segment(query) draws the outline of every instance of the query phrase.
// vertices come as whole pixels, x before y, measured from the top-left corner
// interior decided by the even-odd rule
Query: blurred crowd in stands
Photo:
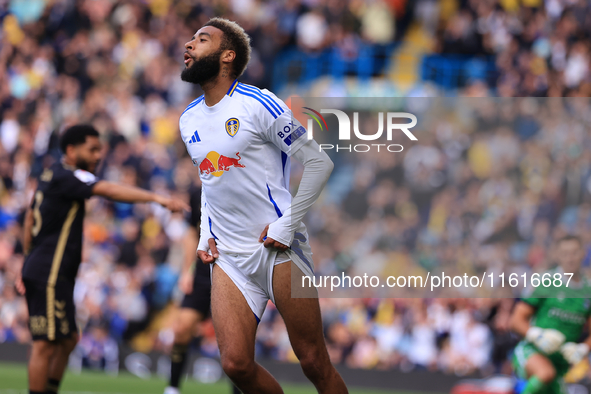
[[[192,186],[199,185],[197,174],[178,135],[178,117],[188,103],[200,93],[179,79],[184,44],[209,17],[222,14],[241,23],[252,37],[253,57],[242,81],[270,88],[273,60],[287,46],[310,52],[337,46],[354,57],[356,44],[363,41],[379,44],[401,38],[411,17],[437,37],[437,49],[445,54],[496,55],[500,77],[493,89],[502,95],[589,95],[589,6],[584,0],[462,1],[334,1],[330,0],[242,1],[129,1],[9,0],[0,4],[0,341],[29,342],[25,299],[16,294],[13,284],[22,263],[21,223],[41,170],[59,157],[57,142],[60,132],[76,122],[92,122],[104,138],[105,158],[97,174],[104,179],[140,186],[157,192],[187,197]],[[552,240],[568,231],[583,234],[586,247],[591,246],[591,149],[589,102],[572,99],[566,102],[535,101],[473,102],[473,109],[425,126],[417,143],[407,143],[402,153],[337,155],[335,172],[323,198],[307,217],[318,274],[365,272],[369,266],[383,276],[450,266],[462,273],[477,266],[500,271],[508,268],[537,269],[552,265]],[[127,343],[140,350],[168,350],[172,342],[171,321],[181,295],[175,286],[182,260],[182,238],[187,227],[186,219],[150,205],[128,205],[92,198],[87,204],[83,261],[75,293],[79,324],[85,335],[80,347],[88,365],[96,365],[96,352],[113,355],[113,343]],[[514,339],[508,332],[508,316],[513,300],[451,299],[321,299],[327,339],[333,361],[361,368],[437,369],[462,374],[476,370],[502,370]],[[295,361],[282,321],[270,304],[259,327],[257,350],[260,356]],[[218,351],[210,322],[196,328],[202,354],[215,357]],[[294,185],[302,168],[294,165]]]
[[[391,141],[405,146],[404,152],[393,154],[382,149],[380,153],[333,153],[335,169],[323,200],[307,215],[317,275],[377,275],[383,282],[388,276],[437,274],[458,275],[479,275],[484,272],[498,274],[541,272],[556,266],[555,241],[568,233],[582,236],[585,252],[582,268],[588,273],[591,263],[591,169],[590,98],[528,98],[488,99],[442,98],[438,99],[409,99],[420,122],[413,131],[419,140],[412,144],[402,132]],[[508,332],[508,319],[513,300],[450,299],[344,300],[324,298],[327,337],[337,355],[344,355],[346,362],[363,367],[388,365],[459,368],[456,372],[507,368],[503,361],[517,338]],[[360,123],[369,135],[377,128],[377,115],[360,113]],[[521,285],[511,289],[514,297],[522,295],[525,288]],[[350,336],[357,337],[351,349],[345,345]],[[501,284],[495,280],[494,294],[499,294]],[[320,295],[330,295],[330,291],[321,288]],[[421,291],[420,296],[429,297],[429,291]],[[463,293],[466,297],[478,295],[468,291]]]
[[[422,16],[426,27],[436,33],[437,39],[436,50],[443,54],[472,55],[495,55],[498,75],[493,88],[499,96],[576,96],[587,97],[591,95],[590,63],[591,16],[590,3],[584,0],[511,0],[507,1],[487,0],[469,0],[460,2],[448,1],[423,1]]]

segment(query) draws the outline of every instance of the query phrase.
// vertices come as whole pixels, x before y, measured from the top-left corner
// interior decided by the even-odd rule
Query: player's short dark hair
[[[76,146],[85,143],[88,136],[99,137],[99,133],[93,126],[85,124],[81,124],[72,126],[65,130],[60,139],[60,148],[63,153],[66,153],[67,146],[72,145]]]
[[[557,243],[559,244],[563,242],[574,241],[578,242],[579,246],[582,246],[582,241],[580,237],[576,235],[570,234],[568,234],[558,239]]]
[[[232,78],[239,78],[244,72],[250,59],[251,53],[250,38],[243,28],[235,22],[222,18],[216,17],[211,19],[203,26],[212,26],[219,29],[224,33],[220,47],[221,50],[231,49],[237,54],[232,64]]]

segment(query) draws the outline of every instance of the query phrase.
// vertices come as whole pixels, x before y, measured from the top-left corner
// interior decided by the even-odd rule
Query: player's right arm
[[[535,308],[531,305],[523,301],[519,301],[516,305],[512,313],[510,321],[510,325],[513,331],[522,337],[526,337],[528,331],[530,327],[530,322],[535,312]]]
[[[24,219],[23,228],[23,240],[22,238],[24,255],[27,256],[30,252],[32,240],[32,230],[34,223],[34,219],[33,210],[30,204],[26,211]]]
[[[209,223],[209,218],[206,211],[207,205],[204,190],[202,187],[201,204],[200,235],[197,251],[197,254],[203,263],[212,264],[219,255],[215,241],[208,227]]]
[[[523,337],[529,342],[535,345],[541,351],[546,354],[551,354],[557,351],[565,341],[565,335],[554,329],[545,329],[531,325],[530,323],[535,313],[536,307],[529,302],[519,301],[515,307],[511,317],[510,324],[513,331]],[[527,299],[532,302],[538,302],[542,299]]]
[[[145,190],[136,187],[109,182],[101,180],[95,183],[92,187],[92,194],[100,196],[117,201],[131,203],[138,203],[155,202],[174,212],[182,211],[183,210],[190,211],[189,206],[184,202],[180,200],[167,197]]]
[[[28,207],[25,214],[23,225],[23,237],[22,235],[23,252],[26,257],[30,252],[32,240],[32,231],[34,224],[34,218],[32,206],[33,202],[30,203]],[[18,272],[17,276],[15,280],[15,286],[19,294],[24,295],[25,293],[25,287],[23,282],[21,273],[22,267],[16,272]]]

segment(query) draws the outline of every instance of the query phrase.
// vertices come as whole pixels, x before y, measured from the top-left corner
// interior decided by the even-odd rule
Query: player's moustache
[[[220,71],[220,58],[222,50],[213,53],[202,57],[203,58],[197,59],[193,58],[193,62],[191,66],[183,70],[181,74],[181,79],[184,81],[196,84],[202,84],[216,77]]]

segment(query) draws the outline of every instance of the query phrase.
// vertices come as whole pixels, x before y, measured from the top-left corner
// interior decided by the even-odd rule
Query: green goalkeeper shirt
[[[562,278],[562,286],[553,286],[557,282],[553,282],[552,286],[546,287],[540,286],[534,289],[529,297],[522,298],[522,300],[535,308],[534,318],[531,324],[536,327],[556,329],[565,335],[567,342],[579,342],[585,323],[591,315],[591,284],[589,280],[585,278],[575,284],[571,279],[568,287],[565,286],[569,276],[563,276],[561,268],[548,271],[554,279],[554,274],[561,274]]]

